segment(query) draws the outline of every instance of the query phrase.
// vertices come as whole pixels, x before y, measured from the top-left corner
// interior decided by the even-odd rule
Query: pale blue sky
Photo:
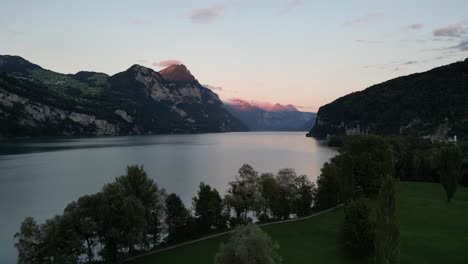
[[[322,105],[348,93],[394,77],[424,70],[463,59],[468,56],[468,0],[424,1],[329,0],[325,1],[297,0],[178,0],[167,1],[151,0],[118,1],[96,0],[69,1],[65,0],[13,1],[0,0],[0,54],[19,55],[46,68],[65,73],[73,73],[83,69],[113,74],[126,69],[136,63],[160,70],[154,63],[169,60],[181,60],[202,83],[223,88],[218,92],[223,99],[233,98],[284,103],[306,106],[305,110],[315,110]]]

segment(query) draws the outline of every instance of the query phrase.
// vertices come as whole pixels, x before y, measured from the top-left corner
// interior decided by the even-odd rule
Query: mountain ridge
[[[427,71],[399,77],[371,86],[359,92],[354,92],[339,98],[330,103],[320,107],[315,125],[307,135],[322,138],[336,134],[371,134],[394,135],[404,135],[431,138],[437,140],[450,138],[456,136],[463,138],[468,136],[468,59],[437,67]]]
[[[0,56],[0,120],[4,125],[0,130],[0,136],[7,137],[77,136],[114,135],[177,133],[193,133],[243,131],[247,130],[246,126],[227,111],[217,94],[199,84],[196,79],[171,81],[158,72],[140,65],[133,65],[126,70],[110,76],[106,74],[89,71],[81,71],[74,74],[63,74],[47,70],[18,56]]]
[[[264,102],[247,101],[240,99],[233,99],[225,102],[227,110],[236,117],[247,125],[252,131],[307,131],[312,126],[315,119],[315,113],[303,112],[300,111],[295,107],[291,105],[282,105],[278,103],[273,104]]]

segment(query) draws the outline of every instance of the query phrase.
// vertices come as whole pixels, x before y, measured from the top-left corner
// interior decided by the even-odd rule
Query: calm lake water
[[[95,193],[106,183],[125,173],[125,169],[128,164],[142,164],[150,177],[154,178],[158,184],[169,192],[174,192],[181,196],[186,205],[191,206],[191,198],[195,195],[200,182],[204,182],[216,188],[223,194],[227,188],[228,182],[233,180],[238,170],[245,162],[261,172],[275,172],[282,168],[294,168],[298,174],[307,174],[312,181],[316,179],[324,162],[328,161],[336,152],[319,142],[305,136],[305,132],[249,132],[242,133],[207,134],[195,135],[169,135],[44,140],[24,140],[0,141],[0,209],[1,213],[0,236],[0,263],[15,263],[16,257],[13,235],[18,230],[20,222],[27,216],[33,216],[39,223],[61,212],[68,203],[85,194]]]

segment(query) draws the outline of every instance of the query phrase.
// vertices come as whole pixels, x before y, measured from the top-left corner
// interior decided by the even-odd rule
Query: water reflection
[[[27,216],[33,216],[40,222],[62,211],[67,204],[82,195],[98,192],[103,184],[110,182],[123,173],[127,164],[142,164],[150,176],[162,187],[181,196],[186,205],[191,206],[191,198],[195,195],[199,182],[205,182],[216,188],[223,194],[229,181],[233,179],[237,171],[244,163],[248,163],[261,172],[275,172],[282,168],[294,168],[300,174],[307,174],[313,181],[319,173],[321,166],[334,155],[335,151],[310,138],[306,138],[302,132],[267,132],[263,133],[232,133],[218,134],[145,136],[48,140],[24,140],[0,141],[0,209],[3,213],[0,228],[0,263],[14,263],[16,256],[13,237],[23,219]]]

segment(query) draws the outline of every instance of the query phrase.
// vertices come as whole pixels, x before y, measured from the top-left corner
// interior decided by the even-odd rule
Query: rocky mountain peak
[[[166,80],[177,82],[198,82],[195,78],[187,68],[186,66],[182,64],[177,64],[179,65],[172,65],[164,69],[159,72]]]

